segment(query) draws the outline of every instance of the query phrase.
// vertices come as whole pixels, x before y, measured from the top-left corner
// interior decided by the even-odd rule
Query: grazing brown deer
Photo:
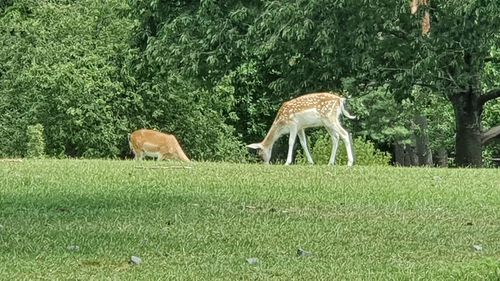
[[[187,162],[191,162],[190,161],[183,151],[174,135],[162,133],[154,130],[144,129],[139,129],[129,135],[129,145],[135,156],[134,160],[142,160],[145,156],[154,157],[158,160],[169,159],[175,159]]]
[[[308,162],[314,164],[313,160],[308,150],[306,140],[304,129],[312,127],[317,127],[324,126],[332,138],[332,153],[329,161],[329,165],[334,165],[338,146],[339,135],[346,147],[348,160],[347,165],[352,166],[354,161],[353,156],[353,147],[349,133],[341,126],[339,119],[341,114],[351,119],[355,118],[344,109],[344,104],[346,99],[331,93],[324,92],[322,93],[313,93],[304,95],[283,103],[268,133],[262,142],[250,144],[247,147],[258,150],[258,152],[263,159],[264,163],[268,164],[271,157],[272,148],[275,141],[284,134],[289,133],[289,146],[286,165],[291,164],[293,148],[297,134]]]

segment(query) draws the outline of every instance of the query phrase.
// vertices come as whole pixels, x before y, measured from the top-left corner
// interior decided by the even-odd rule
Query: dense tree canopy
[[[126,117],[137,112],[135,100],[141,99],[129,87],[131,77],[127,75],[126,63],[129,56],[129,39],[133,23],[126,15],[127,6],[120,1],[108,1],[106,6],[99,1],[34,1],[16,1],[2,13],[0,23],[0,106],[1,124],[0,137],[4,145],[1,154],[8,155],[23,155],[26,138],[25,134],[27,126],[38,123],[42,124],[45,129],[48,155],[86,156],[106,156],[119,154],[122,136],[128,131]]]
[[[0,4],[0,137],[5,145],[0,151],[5,156],[26,154],[27,127],[39,123],[43,125],[49,155],[114,157],[127,154],[126,133],[140,127],[151,127],[177,134],[190,158],[241,161],[246,151],[243,144],[261,139],[282,102],[307,92],[335,90],[350,98],[351,109],[360,119],[347,125],[353,134],[363,136],[386,148],[393,144],[416,146],[423,140],[428,149],[448,151],[455,157],[458,165],[481,166],[483,154],[493,157],[498,151],[494,141],[499,133],[499,51],[499,8],[494,1],[413,1],[421,4],[412,13],[410,1],[333,1],[329,0],[203,1],[115,1],[11,0]]]

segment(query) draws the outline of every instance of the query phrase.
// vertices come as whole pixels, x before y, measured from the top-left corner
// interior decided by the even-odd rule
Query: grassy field
[[[500,171],[483,169],[444,169],[377,167],[341,167],[195,163],[186,168],[177,163],[91,160],[27,160],[20,162],[0,161],[0,279],[9,280],[414,280],[498,280],[500,276]],[[131,256],[141,257],[140,265],[130,265]],[[297,256],[298,248],[311,252],[311,256]],[[249,264],[248,258],[257,258],[256,264]]]

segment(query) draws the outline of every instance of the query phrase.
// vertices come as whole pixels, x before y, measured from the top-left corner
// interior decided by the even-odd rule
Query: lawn
[[[500,276],[500,171],[496,169],[435,169],[427,168],[295,166],[215,163],[193,163],[188,165],[170,162],[101,160],[25,160],[21,162],[0,160],[0,279],[5,280],[377,280],[444,280],[498,280]],[[141,264],[132,265],[129,261],[133,255],[141,258]],[[299,247],[310,253],[303,256],[297,254]]]

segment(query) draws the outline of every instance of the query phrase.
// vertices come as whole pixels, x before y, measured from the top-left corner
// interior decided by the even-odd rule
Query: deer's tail
[[[340,104],[341,110],[344,116],[350,119],[356,119],[356,116],[351,115],[345,108],[345,107],[344,103],[345,105],[346,99],[344,98],[343,97]]]

